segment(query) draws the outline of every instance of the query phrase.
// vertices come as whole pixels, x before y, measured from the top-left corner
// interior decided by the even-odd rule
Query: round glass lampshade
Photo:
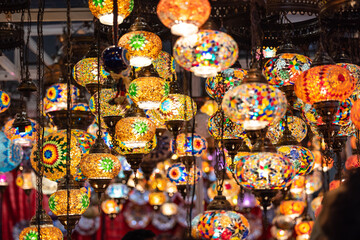
[[[102,24],[111,26],[114,24],[113,20],[114,16],[113,11],[113,0],[89,0],[89,8],[91,12]],[[117,24],[121,24],[127,16],[129,16],[133,9],[134,5],[134,0],[117,0],[118,11],[118,15]]]
[[[301,142],[307,135],[308,130],[305,121],[300,118],[296,116],[287,116],[287,121],[288,127],[291,132],[292,136],[296,139],[297,142]],[[270,139],[273,144],[277,144],[280,139],[282,138],[284,130],[285,130],[285,118],[282,118],[279,122],[271,124],[268,129],[266,136]]]
[[[160,191],[154,191],[149,194],[149,204],[152,206],[160,206],[166,202],[166,194],[164,192]]]
[[[356,79],[356,85],[351,97],[355,100],[359,99],[360,97],[360,68],[358,65],[347,63],[337,63],[337,65],[342,67],[348,70],[352,76]]]
[[[29,190],[34,188],[34,186],[32,182],[32,175],[31,171],[22,171],[17,177],[15,181],[16,185],[24,190]]]
[[[202,155],[205,151],[207,148],[207,143],[206,139],[197,134],[188,133],[187,136],[183,133],[177,136],[176,141],[176,149],[174,149],[174,139],[171,143],[170,147],[171,151],[177,155],[178,157],[189,156],[194,156],[198,157]]]
[[[121,97],[119,102],[112,103],[112,99],[113,101],[117,96],[117,91],[113,89],[101,89],[100,92],[100,111],[101,117],[116,116],[124,116],[127,111],[130,107],[129,103],[126,98],[125,96]],[[98,97],[98,93],[96,93],[90,98],[89,102],[89,106],[91,111],[94,115],[98,115],[98,106],[97,102]]]
[[[160,210],[163,215],[168,216],[173,216],[177,214],[178,210],[177,204],[168,202],[162,205]]]
[[[117,140],[117,144],[118,145],[114,146],[114,150],[119,154],[121,155],[132,154],[147,154],[151,152],[152,150],[156,148],[157,144],[157,139],[155,135],[154,136],[150,141],[145,144],[145,147],[138,147],[134,148],[130,147],[127,147],[124,142]]]
[[[221,101],[224,96],[225,93],[230,90],[240,85],[247,74],[247,71],[242,69],[235,68],[230,68],[220,72],[214,77],[210,77],[206,79],[205,86],[206,91],[210,97],[214,99],[218,102]]]
[[[158,56],[162,49],[162,42],[160,38],[155,34],[151,32],[145,31],[134,31],[127,33],[122,36],[119,41],[119,46],[124,47],[128,52],[129,57],[130,65],[136,67],[142,67],[149,66],[152,62]]]
[[[46,91],[45,96],[47,100],[51,103],[55,105],[55,107],[51,108],[54,111],[59,110],[63,110],[67,108],[67,84],[63,83],[58,83],[50,86]],[[78,88],[77,88],[73,85],[71,85],[71,104],[75,103],[75,100],[80,96],[80,92]]]
[[[176,80],[176,74],[174,76],[174,73],[176,73],[176,63],[175,59],[168,53],[164,51],[161,51],[157,57],[158,58],[154,59],[152,63],[155,68],[156,72],[158,73],[161,78],[167,81],[171,81]]]
[[[46,240],[63,240],[63,236],[62,232],[59,228],[55,227],[51,224],[52,225],[46,224],[48,225],[40,225],[40,231],[41,239]],[[21,240],[33,240],[38,239],[40,238],[37,225],[29,225],[31,226],[25,228],[22,230],[18,239]]]
[[[155,134],[156,128],[154,123],[147,118],[141,117],[129,117],[119,120],[115,129],[118,140],[124,143],[126,147],[133,148],[140,148],[145,147],[147,142],[151,141]]]
[[[111,154],[103,153],[90,153],[83,157],[80,163],[80,167],[83,174],[89,179],[112,179],[117,176],[120,170],[120,163],[118,159],[118,158]]]
[[[194,177],[194,170],[193,166],[189,172],[186,169],[185,165],[182,163],[175,163],[168,168],[167,172],[167,176],[171,182],[175,183],[177,185],[186,185],[189,181],[189,184],[193,184],[195,179],[195,182],[197,182],[201,176],[201,172],[197,167],[195,170],[196,174]]]
[[[351,110],[351,120],[357,129],[360,129],[360,100],[357,100],[353,105],[352,109]]]
[[[169,92],[169,86],[167,82],[158,77],[140,77],[131,82],[129,86],[129,95],[132,101],[133,101],[137,104],[139,108],[144,109],[158,109],[162,101],[168,96]]]
[[[313,155],[311,151],[306,148],[301,146],[291,145],[285,145],[277,148],[278,153],[282,154],[289,159],[292,163],[295,169],[295,174],[300,175],[306,175],[310,173],[313,169],[315,161],[314,155]]]
[[[342,67],[335,65],[324,65],[322,66],[317,66],[310,69],[301,73],[300,76],[296,78],[295,85],[295,92],[298,98],[299,98],[306,103],[311,104],[318,102],[326,101],[331,100],[336,100],[341,102],[346,100],[352,93],[355,88],[357,80],[352,76],[349,71]]]
[[[275,87],[267,84],[259,83],[246,83],[248,84],[243,84],[227,92],[224,97],[222,103],[222,107],[226,115],[234,122],[242,124],[245,130],[253,130],[262,129],[274,122],[278,122],[285,114],[287,107],[287,101],[284,93]]]
[[[237,164],[236,174],[242,186],[251,189],[259,190],[272,189],[281,189],[287,186],[287,185],[293,178],[295,174],[294,167],[290,160],[281,154],[268,152],[261,152],[259,153],[254,153],[242,159],[242,161]]]
[[[85,58],[76,63],[73,69],[73,77],[76,82],[80,85],[84,87],[88,84],[97,84],[98,82],[98,62],[97,58]],[[102,84],[106,78],[110,75],[109,73],[105,71],[104,67],[100,64],[100,84]]]
[[[14,169],[22,162],[23,158],[23,153],[21,145],[17,143],[12,143],[10,139],[8,139],[4,133],[0,131],[0,172],[5,173],[3,172],[8,172]]]
[[[86,192],[85,188],[81,188],[81,189],[76,188],[74,189],[70,189],[69,200],[69,206],[70,212],[69,210],[69,215],[81,215],[86,211],[90,204],[90,200],[88,195]],[[50,210],[57,216],[66,216],[67,214],[67,190],[65,189],[61,189],[52,194],[49,198],[48,202]]]
[[[307,220],[303,220],[301,221],[295,225],[295,232],[298,236],[303,235],[308,235],[308,238],[302,238],[305,239],[309,239],[311,233],[313,228],[314,222],[314,221]]]
[[[0,113],[2,113],[6,111],[10,106],[11,99],[10,99],[9,95],[5,92],[0,90]]]
[[[209,133],[214,139],[218,140],[222,138],[223,139],[237,139],[245,136],[244,133],[243,129],[241,125],[233,122],[221,111],[218,110],[214,115],[209,118],[208,123],[208,129]]]
[[[76,138],[78,146],[81,150],[82,151],[82,155],[87,155],[89,152],[92,145],[94,144],[95,140],[95,136],[89,133],[88,133],[84,130],[76,129],[72,129],[71,134]],[[66,134],[66,130],[61,130],[59,131],[65,134]]]
[[[283,215],[289,216],[293,218],[300,216],[303,212],[305,208],[305,202],[297,200],[285,200],[287,201],[282,201],[279,208],[280,209],[280,213]]]
[[[146,110],[145,112],[147,117],[155,124],[157,130],[158,129],[166,129],[165,121],[161,116],[159,109],[152,109],[150,110]]]
[[[179,65],[185,69],[194,72],[195,75],[201,77],[215,77],[217,73],[231,67],[237,59],[238,55],[238,46],[231,36],[223,32],[212,30],[202,30],[197,33],[189,36],[179,38],[174,45],[174,57]]]
[[[268,60],[264,65],[263,72],[265,76],[269,83],[269,84],[277,86],[293,85],[297,77],[304,71],[308,70],[312,62],[311,59],[303,55],[292,53],[284,53],[276,56]]]
[[[127,199],[130,192],[130,191],[129,187],[125,184],[119,183],[111,183],[106,190],[107,195],[111,198],[120,199]]]
[[[4,132],[6,135],[12,142],[20,144],[22,146],[29,146],[37,140],[37,130],[38,126],[36,121],[29,119],[31,124],[25,127],[25,132],[20,132],[18,128],[14,128],[12,127],[14,120],[15,119],[12,119],[5,123],[4,130]]]
[[[216,210],[218,211],[206,211],[200,215],[199,223],[192,226],[192,228],[197,230],[191,230],[199,235],[200,239],[204,239],[229,240],[236,239],[243,240],[247,238],[250,232],[250,228],[248,220],[241,214],[234,211]]]
[[[196,114],[197,108],[196,104],[189,96],[181,94],[169,94],[169,96],[164,100],[162,102],[159,109],[162,118],[166,121],[179,120],[183,120],[187,121],[192,119]]]
[[[41,162],[43,172],[45,177],[51,180],[55,181],[61,178],[66,175],[66,171],[67,145],[67,138],[66,134],[61,132],[57,132],[44,137],[43,146],[41,146],[41,151],[43,155],[43,162]],[[70,156],[71,160],[70,171],[72,175],[75,175],[79,164],[81,159],[81,149],[77,146],[77,142],[76,138],[72,135],[70,143]],[[32,166],[37,172],[38,170],[37,166],[40,157],[37,145],[34,145],[32,152],[30,157]]]
[[[118,74],[119,74],[126,69],[128,65],[128,61],[126,57],[126,50],[120,47],[115,46],[111,46],[107,48],[102,52],[102,54],[101,61],[103,66],[107,72]]]
[[[157,7],[157,14],[160,20],[166,27],[171,28],[171,34],[183,36],[194,34],[198,31],[199,27],[203,25],[210,16],[211,8],[210,4],[208,0],[193,1],[181,0],[161,0]]]
[[[101,203],[101,208],[104,213],[108,215],[114,214],[118,214],[120,211],[121,210],[119,206],[116,202],[115,200],[111,199],[107,199]]]

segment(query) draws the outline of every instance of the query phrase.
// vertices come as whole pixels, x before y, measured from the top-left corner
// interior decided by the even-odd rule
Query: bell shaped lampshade
[[[76,63],[73,69],[73,77],[76,82],[80,85],[84,87],[89,84],[97,84],[98,82],[98,62],[97,58],[93,57],[95,58],[85,58]],[[100,64],[100,84],[102,84],[106,78],[110,75],[109,73],[105,71],[104,67]]]
[[[80,167],[82,172],[86,177],[86,178],[90,180],[105,179],[112,179],[116,177],[120,171],[121,165],[120,167],[120,162],[117,157],[111,154],[107,153],[90,153],[83,157],[80,163]]]
[[[18,128],[13,128],[12,126],[14,122],[14,119],[7,121],[4,127],[4,132],[7,137],[8,138],[15,143],[17,143],[21,145],[22,146],[29,146],[37,140],[37,130],[38,126],[36,121],[29,119],[31,124],[25,127],[25,131],[24,132],[20,132]]]
[[[181,0],[161,0],[157,7],[157,14],[160,20],[166,27],[171,28],[171,34],[183,36],[194,34],[198,31],[199,27],[203,25],[210,16],[211,8],[210,4],[208,0],[193,1]]]
[[[43,162],[41,162],[43,172],[45,177],[51,180],[55,181],[61,178],[66,175],[66,171],[67,145],[67,135],[62,132],[56,132],[44,137],[43,145],[41,146],[40,151],[42,155]],[[81,149],[78,147],[76,138],[72,135],[70,143],[70,156],[71,160],[70,171],[72,175],[75,175],[82,156]],[[33,168],[37,171],[39,170],[37,166],[40,156],[37,145],[34,145],[32,151],[30,159]]]
[[[312,171],[314,166],[315,160],[314,156],[311,151],[304,147],[295,145],[285,145],[277,148],[278,153],[279,153],[290,159],[293,165],[295,170],[295,174],[302,176],[308,174]]]
[[[192,225],[192,233],[196,234],[192,237],[199,237],[196,239],[221,240],[231,240],[233,239],[246,240],[250,232],[250,226],[248,220],[241,214],[234,211],[216,210],[208,210],[201,214],[199,214],[199,218],[197,224]]]
[[[151,141],[155,134],[156,129],[155,125],[152,121],[145,117],[137,117],[127,117],[120,120],[116,125],[116,135],[119,141],[123,142],[126,147],[133,148],[140,148],[145,147],[147,142]]]
[[[46,91],[45,95],[46,99],[51,103],[54,104],[54,107],[50,109],[53,111],[59,110],[63,110],[67,108],[67,84],[63,83],[58,83],[50,86]],[[76,99],[80,96],[80,92],[78,88],[77,88],[73,85],[71,85],[71,102],[74,103]]]
[[[301,142],[307,135],[308,129],[305,121],[300,118],[296,116],[287,116],[287,124],[292,136],[296,139],[297,142]],[[273,144],[277,144],[278,142],[282,137],[285,130],[285,118],[282,118],[279,122],[271,124],[268,129],[266,136],[270,139]]]
[[[10,99],[9,95],[5,92],[0,90],[0,113],[2,113],[6,111],[10,106],[11,99]]]
[[[116,116],[118,116],[123,117],[127,111],[130,107],[129,103],[125,96],[123,96],[119,98],[120,102],[118,103],[112,103],[112,99],[113,101],[117,96],[117,91],[116,91],[112,89],[101,89],[100,92],[100,111],[101,117]],[[89,103],[89,107],[91,111],[94,115],[98,115],[98,103],[97,105],[98,97],[99,93],[96,93],[90,98]]]
[[[174,139],[171,143],[170,148],[173,153],[180,157],[187,156],[194,156],[198,157],[202,155],[205,151],[207,148],[207,143],[206,139],[197,134],[187,133],[189,134],[182,133],[177,136],[176,141],[176,149],[174,149],[175,143]]]
[[[231,67],[237,59],[238,55],[238,46],[231,36],[223,32],[212,30],[202,30],[197,33],[186,37],[182,37],[177,40],[174,46],[174,57],[179,65],[185,69],[194,72],[195,75],[201,77],[215,77],[217,73]]]
[[[354,64],[346,63],[337,63],[337,65],[343,67],[349,71],[352,76],[356,79],[356,85],[351,97],[355,100],[359,99],[360,97],[360,66]]]
[[[12,143],[10,139],[8,139],[4,133],[0,131],[0,172],[4,173],[12,170],[16,168],[22,162],[23,158],[23,151],[21,145],[17,143]]]
[[[162,102],[159,109],[161,116],[165,121],[180,120],[187,121],[192,119],[196,114],[197,108],[196,104],[189,96],[181,94],[169,94],[169,96],[164,100]]]
[[[306,103],[311,104],[326,101],[333,100],[343,102],[349,97],[350,97],[355,88],[357,80],[352,76],[349,71],[342,67],[335,65],[323,65],[319,66],[313,67],[308,70],[303,72],[296,78],[295,83],[295,92],[298,98],[299,98]]]
[[[225,113],[220,110],[218,110],[214,115],[209,118],[208,123],[208,129],[209,133],[213,138],[217,140],[222,139],[236,139],[241,138],[245,136],[243,129],[241,125],[233,122],[225,115]]]
[[[194,168],[192,167],[189,172],[186,169],[185,165],[182,163],[175,163],[168,168],[167,172],[167,176],[171,182],[175,183],[177,185],[186,185],[187,183],[192,184],[194,183],[194,179],[196,183],[197,182],[201,176],[201,172],[197,167],[195,170],[196,174],[194,176]]]
[[[23,229],[20,234],[18,239],[21,240],[28,240],[39,239],[41,235],[41,239],[48,240],[61,240],[63,239],[63,235],[61,230],[53,225],[53,221],[49,215],[45,213],[45,210],[42,210],[40,214],[40,219],[35,215],[31,220],[30,222],[30,226]],[[40,220],[40,235],[39,232],[38,223],[39,221]]]
[[[247,71],[242,69],[234,68],[230,68],[220,72],[214,77],[210,77],[206,79],[205,86],[206,91],[210,97],[214,99],[218,102],[222,102],[221,101],[224,96],[224,94],[235,87],[239,86],[242,82],[247,73]]]
[[[169,92],[169,87],[168,83],[159,77],[149,76],[151,77],[141,77],[136,79],[130,83],[129,88],[129,95],[132,101],[138,105],[142,109],[158,109],[162,101],[168,96]]]
[[[275,87],[264,83],[245,83],[231,90],[226,93],[222,102],[222,107],[226,115],[234,122],[242,124],[245,130],[253,130],[262,129],[274,122],[275,123],[279,121],[285,114],[287,107],[287,101],[284,93]]]
[[[112,26],[114,24],[113,19],[114,19],[113,8],[114,10],[113,5],[114,5],[113,0],[89,0],[89,8],[92,14],[97,18],[98,18],[101,23],[105,25],[110,25]],[[115,0],[117,1],[118,11],[118,17],[117,21],[120,25],[128,15],[129,16],[133,9],[134,5],[134,0]]]
[[[249,189],[259,190],[274,189],[281,189],[285,187],[294,178],[295,172],[293,165],[290,160],[281,154],[269,152],[262,152],[258,153],[254,153],[242,159],[243,160],[237,164],[236,174],[241,185]]]
[[[351,120],[357,129],[360,129],[360,100],[357,100],[353,105],[351,112]]]
[[[263,70],[265,76],[269,83],[269,84],[274,85],[280,87],[280,86],[293,85],[297,77],[304,71],[308,70],[312,62],[311,59],[303,55],[292,53],[282,53],[272,58],[265,63]]]
[[[305,208],[305,202],[297,200],[284,200],[286,201],[282,201],[279,208],[282,215],[289,216],[293,218],[300,216],[303,212]]]
[[[122,36],[119,41],[119,46],[125,48],[128,52],[129,57],[130,65],[136,67],[142,67],[149,66],[152,62],[158,56],[162,49],[162,42],[160,38],[155,34],[151,32],[145,31],[134,31],[127,33]]]

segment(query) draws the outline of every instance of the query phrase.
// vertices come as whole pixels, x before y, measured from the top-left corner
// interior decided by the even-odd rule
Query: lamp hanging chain
[[[22,43],[19,48],[20,58],[20,79],[23,79],[24,74],[24,70],[25,66],[24,65],[25,59],[24,55],[25,47],[24,38],[23,40],[24,35],[22,34],[21,33]],[[24,29],[24,20],[25,10],[22,10],[21,15],[21,23],[20,21],[22,32]]]
[[[25,47],[24,57],[25,59],[25,75],[26,79],[28,79],[30,78],[29,65],[29,44],[31,29],[31,18],[30,5],[29,8],[27,10],[28,19],[26,40]],[[42,22],[41,24],[41,32],[42,30]],[[42,60],[43,62],[40,64],[43,64],[44,63],[43,58]],[[42,13],[43,15],[43,11],[42,9]],[[43,18],[43,17],[44,16],[40,17]],[[24,75],[20,76],[23,77],[23,76]],[[43,52],[43,49],[42,50]]]
[[[98,20],[96,20],[95,25],[95,31],[97,32],[96,37],[97,35],[97,63],[98,61],[97,68],[97,94],[98,92],[97,102],[98,110],[97,108],[98,116],[98,125],[97,138],[100,139],[102,135],[101,113],[100,96],[101,98],[100,85],[100,34],[99,27],[100,29],[100,24]]]
[[[37,165],[38,170],[38,174],[36,179],[37,189],[37,209],[36,213],[37,225],[38,239],[42,239],[40,225],[42,220],[41,218],[41,214],[43,198],[42,186],[43,176],[43,147],[44,130],[43,111],[44,105],[42,95],[43,97],[44,85],[44,57],[43,34],[43,21],[45,2],[44,0],[39,0],[39,6],[37,18],[37,32],[38,36],[37,43],[38,47],[37,49],[38,53],[37,62],[38,66],[37,67],[38,82],[37,101],[37,116],[38,124],[37,135],[37,150],[39,155]],[[30,17],[30,11],[28,8],[29,20],[27,39],[26,48],[25,50],[27,53],[28,49],[27,48],[29,40],[31,26],[30,25],[31,20]],[[28,56],[26,53],[26,77],[28,77]]]
[[[113,0],[113,43],[115,47],[117,46],[118,38],[118,0]]]
[[[66,14],[67,22],[67,46],[66,50],[67,54],[67,66],[66,64],[67,70],[67,132],[66,130],[67,136],[67,146],[66,169],[66,178],[67,196],[67,200],[66,219],[67,223],[66,227],[67,233],[67,239],[71,240],[71,230],[69,222],[70,218],[69,213],[70,215],[70,191],[69,186],[71,174],[70,170],[71,160],[71,153],[70,155],[71,149],[71,127],[72,122],[71,115],[71,103],[72,99],[71,90],[71,59],[72,55],[71,42],[71,23],[70,14],[71,4],[70,0],[67,0],[67,10]]]

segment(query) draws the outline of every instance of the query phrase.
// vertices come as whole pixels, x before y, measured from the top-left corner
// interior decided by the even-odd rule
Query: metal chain
[[[37,71],[38,79],[37,104],[37,108],[38,128],[37,130],[38,134],[37,139],[38,161],[37,165],[38,173],[36,181],[37,187],[37,210],[36,214],[37,220],[38,240],[42,238],[40,229],[41,220],[41,214],[43,198],[42,186],[43,174],[43,150],[42,148],[43,144],[44,130],[43,111],[44,105],[42,95],[43,97],[44,85],[44,54],[43,25],[43,21],[45,2],[44,0],[39,0],[39,8],[37,18],[37,31],[38,37],[37,41],[38,49],[38,56],[37,60],[38,64]],[[30,9],[28,9],[29,18],[28,33],[26,44],[26,52],[25,56],[26,60],[26,77],[28,77],[28,56],[27,49],[29,41],[31,25],[30,13]]]
[[[24,52],[25,46],[23,37],[25,36],[22,34],[21,34],[22,42],[21,40],[22,44],[21,44],[19,49],[20,55],[20,79],[23,79],[24,74],[23,69],[24,71]],[[24,31],[24,18],[25,10],[22,10],[21,17],[21,30]]]
[[[98,61],[97,68],[97,89],[98,95],[97,99],[98,113],[98,124],[99,128],[97,132],[97,137],[100,138],[101,138],[102,134],[101,113],[101,109],[100,100],[101,95],[100,88],[100,23],[97,19],[95,22],[95,26],[96,25],[94,30],[98,33],[96,34],[97,38],[97,63]],[[114,2],[116,2],[115,0]]]

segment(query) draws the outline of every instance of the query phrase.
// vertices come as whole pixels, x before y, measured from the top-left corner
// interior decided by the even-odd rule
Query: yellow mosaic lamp
[[[114,24],[113,19],[114,19],[113,8],[114,10],[113,5],[114,5],[113,0],[89,0],[89,8],[91,12],[102,24],[111,26]],[[125,18],[129,16],[132,11],[134,7],[134,0],[117,0],[118,13],[117,22],[119,25],[123,22]]]
[[[119,41],[119,46],[125,48],[128,52],[129,57],[130,65],[136,67],[142,67],[149,66],[158,56],[162,49],[162,42],[160,38],[155,34],[149,31],[149,28],[142,17],[138,17],[130,28],[130,31],[122,36]]]
[[[59,220],[64,226],[66,229],[67,225],[70,229],[73,229],[79,220],[82,214],[86,211],[90,204],[90,200],[85,188],[80,188],[74,180],[72,176],[69,176],[68,184],[65,176],[61,179],[58,186],[58,190],[50,196],[48,202],[50,210],[57,216]],[[69,216],[67,216],[67,210],[69,207]],[[68,190],[70,198],[68,202],[68,194]]]
[[[155,191],[150,193],[149,196],[149,203],[156,211],[162,205],[166,202],[166,194],[163,192],[157,189]]]
[[[61,240],[63,239],[63,235],[60,229],[56,227],[54,227],[53,222],[50,216],[46,213],[44,209],[42,209],[39,215],[40,219],[40,230],[41,239],[44,240]],[[40,236],[39,237],[38,220],[38,214],[37,214],[31,219],[30,224],[30,226],[23,229],[20,234],[18,239],[21,240],[27,240],[38,239]]]

